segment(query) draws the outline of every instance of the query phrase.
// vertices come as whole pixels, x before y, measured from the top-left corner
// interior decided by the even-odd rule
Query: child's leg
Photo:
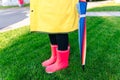
[[[58,46],[58,49],[56,50],[57,56],[56,62],[55,63],[48,66],[47,65],[46,72],[48,73],[52,73],[60,70],[63,69],[67,68],[69,63],[68,62],[70,50],[70,46],[68,46],[68,34],[57,34],[56,37],[57,42]]]
[[[58,47],[57,45],[56,38],[56,34],[49,34],[50,41],[51,45],[51,57],[43,62],[42,65],[42,66],[46,67],[52,64],[56,61],[56,55],[57,57],[56,51]]]
[[[57,45],[56,36],[56,34],[49,34],[50,43],[53,45]]]
[[[68,48],[68,34],[66,33],[64,34],[57,34],[56,37],[57,42],[58,46],[58,50],[67,50]]]

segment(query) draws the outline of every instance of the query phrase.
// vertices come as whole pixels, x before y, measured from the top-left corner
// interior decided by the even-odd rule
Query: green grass
[[[31,5],[28,3],[23,5],[25,6],[23,7],[29,7]]]
[[[19,7],[17,6],[0,6],[0,9],[5,9],[10,8]]]
[[[4,9],[13,8],[18,8],[20,6],[0,6],[0,9]],[[28,4],[24,4],[24,7],[29,7],[30,6],[29,2]]]
[[[98,11],[120,11],[120,6],[105,6],[103,7],[99,7],[88,9],[88,11],[95,11],[93,12]]]
[[[30,27],[25,27],[11,31],[0,33],[0,79],[3,80],[120,80],[120,25],[118,25],[120,21],[120,17],[87,17],[87,57],[85,71],[82,71],[82,69],[80,63],[80,57],[78,47],[77,31],[70,33],[69,34],[70,44],[71,46],[70,63],[69,67],[67,69],[63,70],[57,72],[52,74],[48,74],[45,72],[45,68],[41,67],[41,62],[50,57],[50,49],[49,42],[47,34],[41,33],[30,33],[29,28]]]
[[[102,4],[100,6],[93,8],[87,10],[89,11],[120,11],[120,4],[119,4],[112,2],[108,2],[110,3]]]

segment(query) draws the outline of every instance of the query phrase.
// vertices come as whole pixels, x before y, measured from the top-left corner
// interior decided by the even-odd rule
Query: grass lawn
[[[10,8],[19,7],[17,6],[0,6],[0,9],[5,9]]]
[[[47,74],[44,70],[45,68],[41,66],[41,62],[50,57],[50,49],[49,42],[47,34],[39,33],[30,33],[29,28],[30,27],[25,27],[11,31],[0,33],[0,80],[120,80],[120,25],[117,24],[120,22],[120,17],[87,17],[87,57],[85,71],[82,70],[80,62],[80,58],[78,44],[78,36],[77,31],[70,33],[69,34],[70,44],[71,46],[70,63],[69,67],[67,69],[51,74]]]
[[[120,11],[120,6],[106,6],[102,7],[99,7],[93,8],[86,10],[89,12],[90,11],[94,12],[99,11]]]
[[[110,2],[102,5],[101,3],[101,6],[100,6],[86,10],[89,11],[95,11],[93,12],[98,11],[120,11],[120,4],[114,3],[115,2]]]
[[[0,5],[0,9],[4,9],[11,8],[15,8],[16,7],[16,8],[20,6],[1,6]],[[30,4],[24,4],[24,7],[29,7]]]

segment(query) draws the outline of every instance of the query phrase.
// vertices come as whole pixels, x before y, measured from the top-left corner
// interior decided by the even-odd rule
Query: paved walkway
[[[28,7],[27,12],[25,15],[28,16],[24,19],[11,25],[10,25],[7,27],[0,29],[0,32],[3,32],[14,29],[27,25],[31,24],[30,23],[30,19],[29,14],[30,16],[29,12],[29,8]],[[120,18],[120,12],[87,12],[87,16],[119,16]],[[108,2],[109,1],[104,1],[102,2],[89,2],[88,4],[88,8],[92,8],[97,6],[101,6],[99,5],[104,4]]]
[[[29,14],[27,14],[28,18],[25,18],[25,19],[21,21],[11,25],[5,28],[1,29],[0,28],[0,32],[3,32],[14,29],[25,26],[25,25],[29,25],[30,23],[30,19]],[[87,12],[87,16],[116,16],[120,17],[120,12]]]
[[[87,12],[87,16],[119,16],[120,18],[120,12],[118,11],[119,12],[115,11],[117,12]]]

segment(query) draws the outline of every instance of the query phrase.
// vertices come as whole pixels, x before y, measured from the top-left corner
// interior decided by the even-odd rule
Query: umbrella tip
[[[85,66],[83,64],[82,66],[83,72],[85,70]]]

